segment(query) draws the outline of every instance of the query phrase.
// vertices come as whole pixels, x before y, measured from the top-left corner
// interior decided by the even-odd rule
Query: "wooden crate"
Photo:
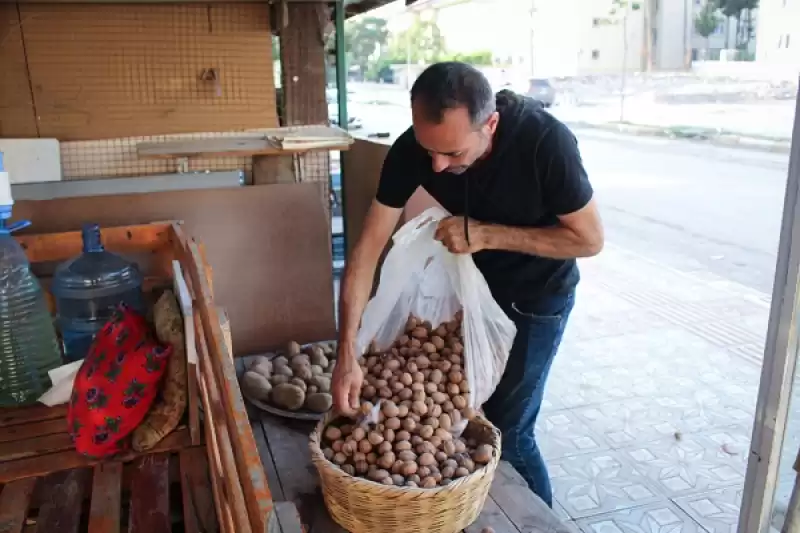
[[[107,249],[135,259],[144,272],[146,289],[172,285],[174,260],[179,263],[193,300],[193,320],[198,361],[188,367],[188,423],[171,434],[152,452],[144,455],[130,454],[99,462],[81,456],[72,449],[65,423],[66,406],[47,408],[43,406],[0,410],[0,483],[4,484],[0,497],[0,531],[5,524],[3,512],[8,504],[23,527],[31,509],[39,514],[50,507],[27,507],[24,516],[19,511],[21,498],[57,474],[61,486],[68,485],[81,494],[75,497],[91,509],[102,493],[88,498],[94,490],[81,492],[73,487],[90,483],[82,478],[93,468],[93,484],[104,469],[146,468],[150,477],[129,486],[104,474],[101,481],[131,496],[115,505],[104,503],[103,509],[118,509],[121,517],[127,500],[132,507],[128,530],[155,533],[159,529],[133,522],[137,489],[147,498],[146,484],[162,479],[164,464],[184,462],[183,454],[197,454],[199,449],[205,455],[218,531],[240,533],[265,532],[274,519],[272,501],[239,388],[232,359],[220,322],[219,312],[214,303],[209,268],[201,245],[186,236],[180,223],[168,222],[102,229],[103,243]],[[82,246],[80,231],[17,237],[45,287],[53,265],[79,254]],[[37,531],[103,531],[91,529],[91,514],[78,516],[75,529],[44,529],[39,525]],[[169,509],[160,501],[161,509],[169,515]],[[199,511],[209,511],[208,505]]]
[[[63,470],[40,476],[17,479],[4,484],[0,490],[0,528],[8,533],[49,531],[63,533],[86,531],[93,533],[117,533],[121,532],[166,533],[181,531],[188,533],[209,533],[219,531],[209,479],[209,471],[206,453],[202,447],[189,447],[176,452],[153,453],[123,461],[118,460],[98,463],[92,466]]]

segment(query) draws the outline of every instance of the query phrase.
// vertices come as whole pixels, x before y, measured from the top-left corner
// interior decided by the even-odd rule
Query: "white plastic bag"
[[[388,348],[402,332],[410,313],[436,326],[451,319],[463,307],[464,365],[470,388],[470,407],[478,408],[488,399],[500,381],[516,332],[516,327],[495,301],[484,278],[469,254],[451,254],[434,236],[439,221],[450,215],[441,208],[435,207],[427,210],[400,228],[393,237],[393,245],[383,264],[377,293],[366,307],[357,337],[357,353],[364,353],[372,341],[380,351]]]

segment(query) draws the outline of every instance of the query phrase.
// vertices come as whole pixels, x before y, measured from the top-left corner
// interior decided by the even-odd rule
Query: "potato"
[[[456,468],[455,475],[452,477],[457,478],[464,477],[470,474],[471,473],[468,468],[462,467]]]
[[[293,411],[301,408],[305,401],[305,395],[304,391],[295,385],[286,383],[275,386],[272,390],[271,399],[274,404],[280,407]]]
[[[309,359],[312,365],[317,365],[324,369],[328,367],[329,363],[328,359],[325,354],[324,350],[318,346],[312,346],[311,351]]]
[[[272,370],[273,366],[272,362],[265,356],[258,356],[254,358],[254,359],[249,368],[249,370],[253,371],[260,374],[266,378],[270,378],[272,374]]]
[[[288,358],[284,356],[278,356],[273,359],[272,360],[273,368],[281,367],[284,366],[288,366],[289,362]]]
[[[342,465],[347,462],[347,458],[345,454],[341,452],[338,452],[334,455],[333,462],[338,465]]]
[[[318,365],[311,365],[310,369],[313,376],[323,375],[325,371],[324,372],[324,368]]]
[[[411,408],[413,412],[421,416],[427,414],[428,408],[426,404],[422,401],[414,401]]]
[[[376,388],[372,385],[366,385],[362,390],[361,394],[364,399],[370,400],[374,399],[377,394],[377,392]]]
[[[242,379],[242,387],[248,395],[257,400],[268,401],[272,389],[272,385],[268,379],[262,374],[252,370],[248,370],[244,375]]]
[[[353,465],[349,464],[345,464],[341,466],[341,469],[349,475],[354,476],[356,472],[355,473],[355,468]]]
[[[435,353],[437,349],[435,345],[433,343],[429,342],[424,342],[421,347],[424,353],[430,354]]]
[[[310,380],[314,377],[310,365],[300,365],[293,368],[294,372],[294,376],[308,382]]]
[[[274,366],[273,371],[273,377],[280,375],[286,376],[288,378],[294,377],[294,371],[288,366],[285,365],[281,366]]]
[[[311,377],[308,382],[309,384],[317,387],[319,392],[329,393],[331,389],[331,381],[330,377],[323,375],[316,375]]]
[[[393,474],[391,477],[392,481],[394,485],[401,486],[405,485],[406,480],[405,480],[404,476],[403,476],[399,474]]]
[[[287,344],[286,352],[290,358],[291,357],[294,356],[300,353],[301,353],[301,349],[300,345],[296,342],[292,341]]]
[[[306,399],[306,406],[312,411],[318,413],[324,413],[330,410],[332,406],[332,396],[327,393],[314,393],[308,395]]]
[[[309,392],[307,390],[307,385],[305,381],[299,378],[295,377],[289,380],[289,383],[299,387],[299,388],[305,392]]]

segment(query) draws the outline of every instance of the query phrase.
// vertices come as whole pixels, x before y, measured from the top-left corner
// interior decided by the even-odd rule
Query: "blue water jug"
[[[82,229],[83,251],[81,255],[62,264],[56,269],[51,290],[56,302],[57,313],[56,322],[61,333],[65,360],[72,361],[82,359],[87,355],[96,334],[108,320],[117,306],[122,303],[143,314],[144,302],[142,291],[143,278],[136,264],[104,249],[98,224],[87,224]]]

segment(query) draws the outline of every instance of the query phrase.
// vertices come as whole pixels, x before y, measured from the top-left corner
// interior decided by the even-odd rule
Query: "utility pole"
[[[530,76],[533,77],[534,76],[535,66],[534,67],[535,62],[534,58],[535,50],[535,35],[534,26],[536,9],[535,4],[536,0],[531,0],[530,11],[529,9],[530,24],[529,43],[530,65]]]

